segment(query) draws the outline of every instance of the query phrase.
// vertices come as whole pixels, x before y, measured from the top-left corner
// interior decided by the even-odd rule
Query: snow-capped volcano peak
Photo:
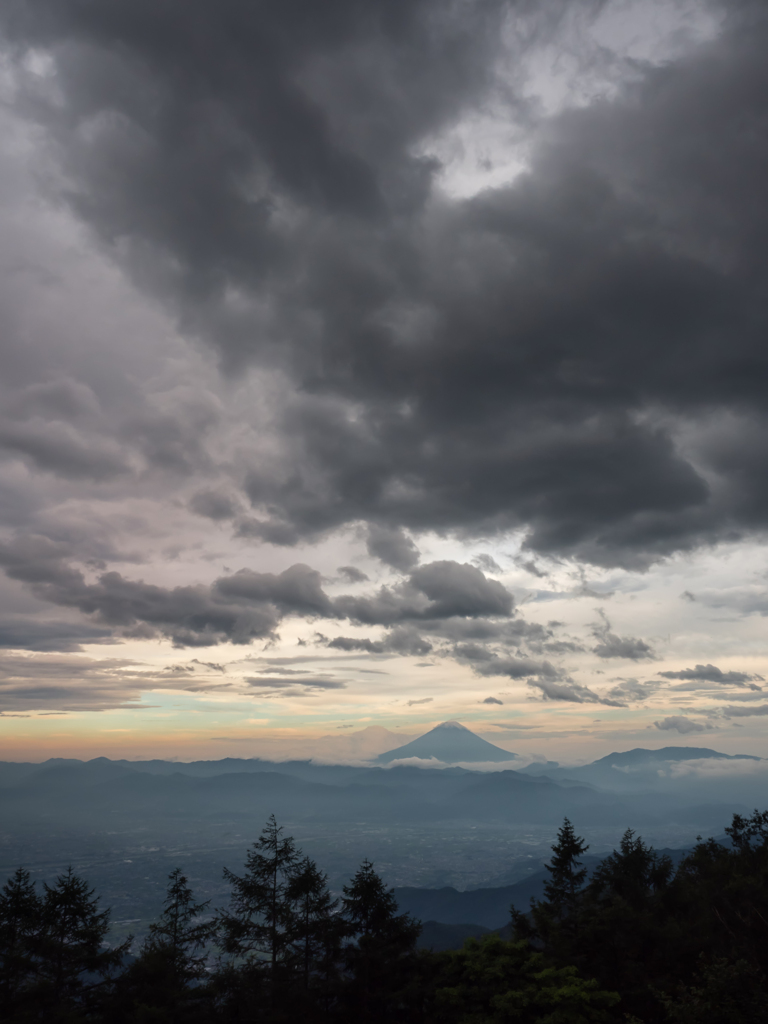
[[[434,759],[449,764],[493,762],[512,761],[516,755],[500,748],[478,736],[469,729],[457,721],[449,721],[440,724],[416,739],[402,746],[381,754],[376,759],[380,764],[407,758]]]

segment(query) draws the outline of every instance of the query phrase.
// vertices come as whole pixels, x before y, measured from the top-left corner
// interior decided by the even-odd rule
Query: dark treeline
[[[9,1024],[37,1021],[61,1024],[315,1024],[585,1024],[591,1022],[697,1024],[751,1024],[768,1020],[768,812],[756,812],[749,819],[735,815],[725,843],[702,841],[676,868],[628,830],[617,849],[588,877],[580,859],[587,848],[566,818],[553,849],[545,895],[525,913],[513,909],[509,940],[496,935],[467,942],[462,950],[435,953],[416,949],[420,924],[399,912],[393,895],[366,860],[337,900],[328,890],[325,874],[298,850],[273,817],[249,851],[242,875],[225,870],[232,891],[229,906],[215,913],[196,899],[180,869],[170,875],[163,911],[138,950],[107,944],[110,917],[86,882],[70,871],[40,891],[20,867],[0,894],[0,1019]]]

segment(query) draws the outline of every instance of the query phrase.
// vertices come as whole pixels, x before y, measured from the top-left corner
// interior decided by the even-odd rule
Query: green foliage
[[[619,994],[601,990],[595,981],[582,979],[574,967],[557,968],[547,964],[542,954],[533,952],[525,941],[506,942],[491,934],[481,940],[469,939],[462,950],[439,954],[433,1004],[428,1019],[438,1024],[585,1024],[611,1020],[610,1009],[619,1002]]]
[[[603,860],[587,884],[565,905],[558,889],[551,889],[552,900],[534,901],[529,916],[515,915],[516,934],[530,940],[558,965],[575,965],[584,974],[622,993],[622,1011],[644,1020],[663,1020],[667,1012],[683,1022],[696,1006],[711,1008],[723,999],[723,1020],[727,1020],[727,1006],[737,998],[747,1000],[738,1012],[747,1013],[753,997],[761,1007],[768,965],[768,812],[755,812],[749,819],[736,815],[727,831],[731,847],[710,840],[699,844],[674,870],[671,861],[655,852],[629,829],[622,838],[619,848]],[[734,982],[730,997],[725,993],[739,970],[744,980],[740,989]],[[690,1021],[706,1021],[707,1008]]]
[[[681,986],[675,996],[663,998],[670,1024],[762,1024],[768,1019],[768,984],[765,975],[758,968],[744,960],[733,961],[723,958],[710,959],[702,956],[700,966],[689,986]]]
[[[710,958],[735,962],[742,960],[757,967],[764,975],[768,974],[768,812],[755,811],[748,819],[735,814],[731,826],[725,829],[733,845],[729,848],[712,840],[699,843],[691,854],[679,865],[675,880],[675,886],[679,911],[689,923],[690,930],[697,936],[696,948],[690,951],[691,964],[695,966],[698,955],[702,952]]]
[[[595,872],[590,882],[589,895],[597,900],[610,901],[620,900],[626,905],[637,909],[643,907],[649,899],[661,893],[668,887],[672,873],[672,863],[669,857],[659,855],[632,832],[629,828],[621,838],[619,850],[605,858]]]

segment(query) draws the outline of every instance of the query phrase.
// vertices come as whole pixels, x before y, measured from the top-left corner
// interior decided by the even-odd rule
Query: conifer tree
[[[619,899],[636,909],[641,907],[648,897],[663,890],[668,884],[674,868],[669,857],[660,855],[631,830],[627,829],[621,839],[619,848],[603,860],[594,874],[590,884],[590,890],[596,897],[605,900]]]
[[[83,1007],[98,988],[102,989],[119,968],[132,939],[113,949],[105,941],[109,928],[110,909],[99,910],[99,900],[85,880],[76,875],[70,867],[66,873],[58,877],[53,887],[45,883],[42,907],[42,924],[37,945],[38,955],[36,1002],[48,1020],[65,1019],[78,1007]]]
[[[544,894],[547,902],[558,916],[572,908],[578,891],[583,887],[587,874],[587,869],[580,866],[581,862],[580,858],[589,848],[582,838],[577,836],[570,820],[566,817],[558,832],[557,842],[552,846],[552,856],[549,864],[544,866],[551,876],[544,886]]]
[[[24,994],[34,982],[37,970],[36,948],[42,924],[42,902],[36,891],[28,871],[20,867],[4,886],[0,895],[0,1011],[7,1020],[18,1010],[23,1001]]]
[[[351,938],[344,950],[344,960],[349,979],[347,1002],[351,1019],[362,1022],[391,1020],[398,997],[405,984],[405,972],[422,927],[407,914],[398,915],[394,891],[387,888],[366,858],[348,886],[343,886],[342,915],[348,925]]]
[[[115,1020],[151,1016],[153,1021],[174,1024],[178,1021],[191,1022],[204,1015],[206,993],[199,983],[205,975],[206,958],[204,948],[213,931],[213,924],[199,921],[198,917],[207,909],[210,901],[196,903],[186,878],[178,867],[170,875],[162,914],[158,920],[150,925],[149,933],[136,960],[121,978],[118,987],[118,1001],[111,1014]]]
[[[287,960],[293,928],[293,914],[287,891],[292,872],[299,857],[293,839],[283,835],[284,830],[271,815],[259,838],[247,855],[244,875],[240,877],[225,867],[224,876],[233,887],[229,910],[219,915],[218,930],[224,951],[255,966],[265,963],[269,964],[273,977],[278,966]]]
[[[303,980],[305,990],[309,988],[311,973],[316,972],[326,980],[333,969],[339,950],[343,922],[335,914],[339,900],[334,900],[327,886],[327,878],[309,857],[305,857],[295,867],[291,874],[286,892],[286,896],[294,911],[292,924],[291,943]]]
[[[517,938],[530,940],[535,937],[546,942],[551,942],[557,937],[558,944],[571,938],[578,925],[576,919],[577,898],[586,881],[587,869],[581,866],[580,858],[589,848],[582,838],[577,836],[570,820],[566,817],[558,832],[556,843],[552,847],[552,856],[545,868],[550,876],[544,885],[544,901],[532,899],[530,915],[525,914],[512,906],[510,910],[514,932]]]
[[[163,912],[159,920],[151,924],[144,949],[151,952],[164,952],[179,978],[188,981],[200,977],[204,971],[205,957],[201,953],[212,933],[213,923],[198,921],[199,916],[209,907],[210,900],[195,904],[192,891],[179,867],[170,874]]]

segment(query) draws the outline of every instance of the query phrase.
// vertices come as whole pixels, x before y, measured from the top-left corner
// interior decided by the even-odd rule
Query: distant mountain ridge
[[[590,778],[597,781],[597,774],[614,768],[623,769],[639,768],[657,765],[661,762],[678,762],[683,761],[717,759],[733,761],[739,760],[760,761],[764,759],[754,755],[742,754],[727,754],[708,748],[682,746],[655,748],[634,748],[627,751],[613,752],[585,765],[566,767],[554,761],[540,762],[533,762],[518,770],[524,774],[533,775],[546,775],[559,780],[569,777],[573,779]]]
[[[407,758],[434,759],[447,764],[497,762],[508,762],[514,760],[517,755],[501,748],[481,738],[457,721],[449,721],[440,724],[414,740],[401,746],[385,752],[374,759],[374,763],[383,764]]]
[[[660,761],[696,760],[701,759],[717,758],[731,760],[762,760],[754,755],[738,754],[731,755],[718,752],[709,748],[683,747],[666,747],[658,749],[636,748],[623,752],[614,752],[591,763],[597,765],[607,764],[623,767]]]
[[[551,876],[543,867],[517,883],[501,887],[484,887],[462,891],[449,886],[435,889],[415,887],[395,887],[394,892],[401,912],[406,912],[421,920],[447,925],[459,925],[468,922],[490,929],[501,929],[510,923],[510,906],[524,912],[529,909],[531,898],[542,899],[544,895],[544,886]],[[677,849],[663,848],[656,852],[670,857],[675,865],[692,850],[691,846]],[[580,862],[591,874],[604,859],[604,855],[597,856],[588,854],[581,857]]]

